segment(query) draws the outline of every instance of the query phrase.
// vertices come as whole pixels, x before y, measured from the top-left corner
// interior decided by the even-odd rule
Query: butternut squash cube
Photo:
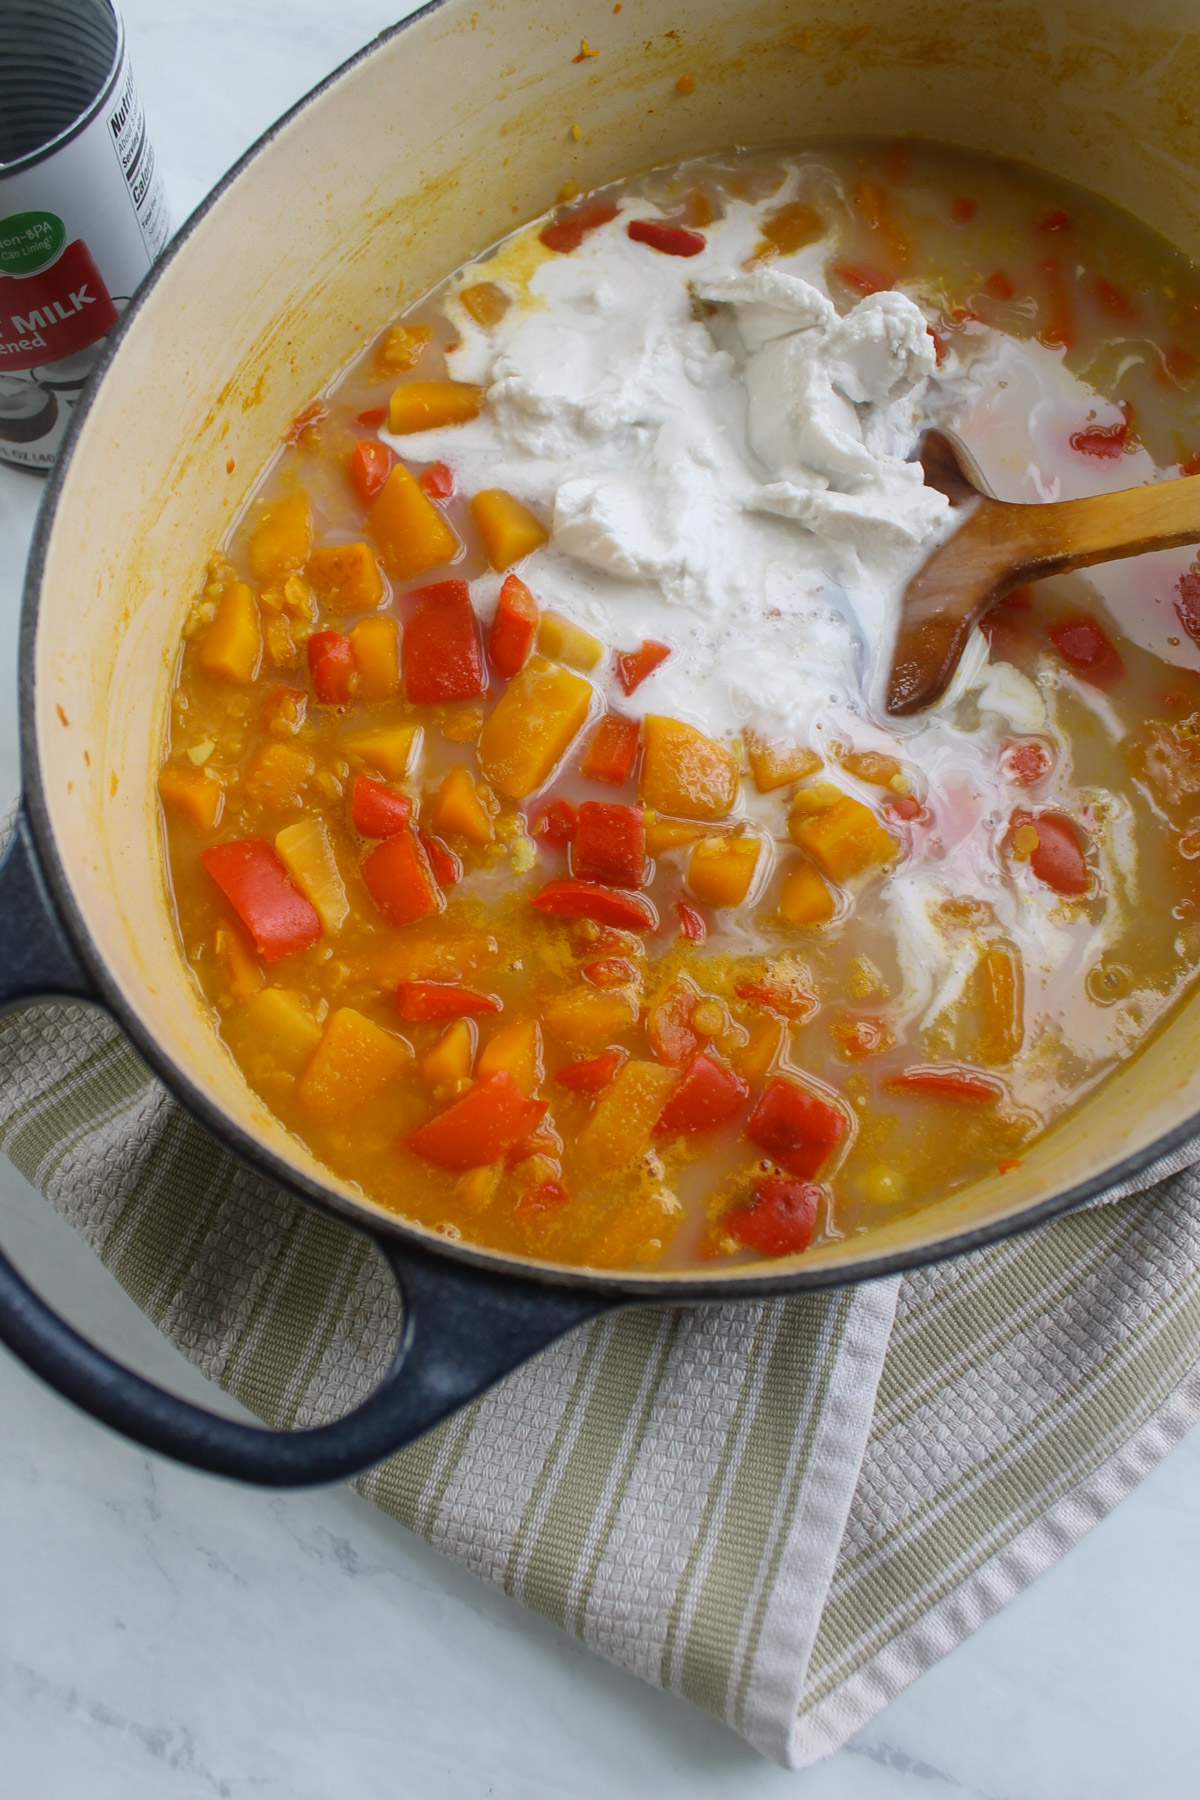
[[[732,1062],[744,1079],[753,1083],[763,1082],[786,1052],[789,1035],[785,1022],[777,1016],[765,1014],[756,1019],[751,1026],[748,1041],[732,1053]]]
[[[533,656],[508,685],[484,725],[478,744],[478,760],[483,775],[496,790],[512,799],[524,799],[546,783],[586,720],[594,691],[585,679],[538,656]]]
[[[533,1094],[543,1079],[544,1071],[541,1025],[535,1020],[519,1020],[497,1026],[483,1047],[479,1057],[478,1074],[480,1079],[502,1071],[510,1073],[521,1089],[528,1094]]]
[[[349,634],[358,676],[358,698],[370,703],[398,698],[401,692],[399,645],[399,630],[396,620],[388,616],[377,616],[360,621]]]
[[[512,303],[509,295],[498,283],[487,281],[462,288],[456,296],[470,316],[482,327],[486,329],[498,323],[509,310]]]
[[[661,817],[648,811],[644,823],[646,853],[653,858],[677,849],[689,846],[708,835],[705,826],[697,823]]]
[[[834,897],[819,871],[809,862],[799,861],[794,863],[785,876],[780,896],[779,907],[780,916],[786,924],[797,927],[804,927],[823,923],[833,916],[836,906]]]
[[[823,873],[834,881],[843,882],[874,866],[885,866],[895,858],[899,845],[879,823],[870,808],[849,796],[841,795],[836,802],[815,812],[792,811],[788,828],[792,840],[816,862]]]
[[[296,884],[317,912],[326,931],[336,933],[344,924],[351,911],[327,827],[323,819],[310,815],[281,830],[275,837],[275,848]]]
[[[295,1093],[299,1103],[307,1110],[323,1114],[338,1114],[370,1101],[401,1074],[414,1055],[407,1041],[385,1030],[351,1007],[343,1007],[331,1015]]]
[[[389,403],[389,430],[397,436],[463,423],[477,417],[483,406],[487,391],[483,387],[451,380],[415,380],[402,384],[394,390]]]
[[[982,1062],[994,1066],[1010,1062],[1019,1052],[1024,1038],[1023,969],[1019,951],[1009,945],[998,945],[986,950],[977,967],[977,991],[982,1014],[982,1023],[978,1045],[978,1055]]]
[[[694,896],[702,902],[718,907],[737,906],[744,901],[752,883],[761,848],[760,840],[753,836],[702,837],[692,849],[688,865],[688,885]]]
[[[321,1027],[313,1018],[301,996],[289,990],[271,987],[264,989],[247,1000],[231,1018],[230,1027],[234,1036],[257,1053],[261,1052],[271,1064],[291,1073],[297,1072],[308,1061],[321,1037]]]
[[[303,569],[311,554],[312,526],[310,506],[306,494],[293,491],[268,502],[249,540],[248,557],[251,574],[259,583],[279,583],[288,575]]]
[[[536,641],[538,650],[545,656],[585,672],[589,671],[598,664],[604,653],[604,646],[600,640],[560,614],[551,611],[540,614]]]
[[[500,488],[478,492],[471,501],[472,516],[488,560],[494,570],[501,573],[548,542],[549,534],[538,518],[517,498]]]
[[[584,1251],[584,1263],[596,1268],[626,1268],[633,1264],[645,1265],[660,1260],[685,1215],[684,1207],[676,1195],[664,1187],[635,1195],[622,1203],[591,1238]]]
[[[348,544],[323,546],[313,550],[305,571],[309,583],[326,607],[335,612],[361,612],[376,609],[385,597],[384,582],[375,555],[366,543],[356,542]]]
[[[158,790],[164,805],[204,831],[213,829],[219,821],[224,805],[224,789],[220,778],[201,767],[169,765],[159,773]]]
[[[294,807],[301,803],[309,781],[315,773],[315,760],[297,745],[283,742],[272,742],[260,748],[246,771],[243,780],[243,794],[257,804],[274,807]]]
[[[449,1024],[436,1043],[420,1060],[419,1069],[423,1080],[432,1088],[454,1088],[460,1082],[470,1077],[475,1054],[478,1031],[474,1020],[464,1017]]]
[[[623,989],[600,989],[587,985],[580,985],[548,1000],[543,1007],[542,1020],[548,1034],[573,1048],[592,1048],[602,1046],[631,1028],[638,1018],[638,1003]]]
[[[367,525],[378,546],[385,569],[398,579],[406,580],[422,574],[453,557],[459,549],[459,541],[441,511],[427,498],[410,472],[402,463],[396,463],[367,513]]]
[[[679,1071],[652,1061],[630,1060],[623,1065],[610,1087],[604,1092],[577,1140],[576,1157],[580,1174],[588,1179],[613,1174],[637,1160],[647,1149],[656,1123],[679,1078]]]
[[[664,716],[649,715],[643,721],[643,756],[640,783],[641,800],[658,811],[679,815],[687,819],[714,820],[727,816],[736,799],[739,776],[738,766],[730,752],[690,725]]]
[[[764,738],[748,732],[745,741],[753,779],[758,793],[767,793],[813,774],[821,767],[821,758],[814,750],[783,738]]]
[[[445,777],[435,799],[431,814],[432,829],[438,836],[459,835],[474,843],[486,843],[494,840],[495,828],[492,818],[481,800],[468,769],[462,765],[456,765]]]
[[[418,762],[423,738],[422,728],[411,723],[378,727],[353,734],[342,741],[345,751],[360,758],[390,781],[401,781],[411,773]]]
[[[261,663],[263,642],[259,610],[252,590],[246,583],[235,582],[226,587],[218,602],[216,612],[200,646],[198,661],[206,673],[240,685],[247,685],[255,679]]]
[[[238,927],[227,923],[218,926],[214,936],[214,951],[224,964],[230,994],[237,1001],[246,1001],[263,989],[266,979],[248,940]]]
[[[398,324],[388,330],[378,347],[375,356],[375,366],[378,372],[385,375],[406,372],[416,367],[432,339],[432,329],[426,325],[410,325]]]

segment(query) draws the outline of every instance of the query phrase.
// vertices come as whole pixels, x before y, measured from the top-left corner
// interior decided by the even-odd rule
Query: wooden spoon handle
[[[918,712],[940,698],[949,684],[971,630],[995,600],[1023,582],[1152,551],[1200,542],[1200,475],[1080,499],[1040,504],[1002,503],[981,495],[960,528],[934,552],[905,589],[887,694],[887,711],[896,717]]]

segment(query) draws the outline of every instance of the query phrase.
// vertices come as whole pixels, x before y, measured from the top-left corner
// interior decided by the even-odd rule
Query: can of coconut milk
[[[130,69],[122,23],[110,0],[0,0],[0,460],[43,471],[50,469],[84,381],[134,289],[171,235],[167,210],[140,99]]]

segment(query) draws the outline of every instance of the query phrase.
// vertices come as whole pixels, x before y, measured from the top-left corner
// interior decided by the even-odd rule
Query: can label
[[[131,293],[168,241],[170,225],[153,149],[121,33],[110,79],[66,141],[0,173],[0,459],[32,468],[46,470],[53,462],[81,387]]]

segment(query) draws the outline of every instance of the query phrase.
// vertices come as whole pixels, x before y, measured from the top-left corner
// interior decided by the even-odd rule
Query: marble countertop
[[[625,1676],[439,1557],[346,1490],[278,1497],[225,1485],[147,1456],[80,1417],[0,1353],[0,1787],[7,1800],[370,1800],[395,1794],[430,1800],[606,1800],[613,1794],[669,1800],[804,1795],[806,1800],[906,1800],[925,1794],[998,1800],[1192,1800],[1198,1791],[1193,1720],[1200,1670],[1200,1431],[1197,1427],[1139,1490],[1027,1593],[930,1672],[831,1760],[800,1776],[773,1769],[712,1719]],[[130,46],[177,222],[277,113],[404,10],[377,0],[124,1]],[[195,1399],[206,1386],[8,1164],[0,1162],[3,1243],[51,1299],[113,1352]],[[15,647],[21,571],[40,491],[38,478],[0,467],[0,789],[16,786]]]

